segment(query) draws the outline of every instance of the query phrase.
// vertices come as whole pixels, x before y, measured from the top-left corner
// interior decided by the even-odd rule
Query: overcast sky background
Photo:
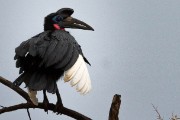
[[[18,70],[15,66],[14,55],[14,48],[18,46],[21,42],[43,31],[43,26],[44,16],[63,7],[69,7],[74,9],[73,17],[77,18],[84,21],[93,27],[95,31],[72,30],[68,29],[82,47],[84,53],[92,65],[89,69],[93,85],[93,89],[87,96],[82,96],[67,84],[60,80],[58,84],[63,102],[66,107],[73,109],[90,117],[95,120],[107,120],[112,98],[114,94],[122,94],[122,102],[120,112],[120,120],[156,120],[156,114],[151,104],[158,106],[159,111],[164,118],[169,119],[172,113],[180,115],[180,33],[180,0],[91,0],[83,0],[79,1],[71,0],[30,0],[32,1],[18,0],[14,1],[10,0],[0,0],[0,75],[12,81],[18,77]],[[0,105],[7,106],[25,102],[19,95],[8,88],[0,84]],[[30,109],[32,120],[71,120],[73,119],[62,115],[57,116],[49,111],[48,115],[42,110]],[[28,116],[26,110],[18,110],[18,111],[7,113],[0,115],[0,120],[27,120]],[[47,94],[50,101],[56,103],[56,95]],[[42,102],[42,92],[37,94]]]

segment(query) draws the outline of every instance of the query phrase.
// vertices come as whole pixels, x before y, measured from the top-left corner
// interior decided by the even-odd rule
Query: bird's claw
[[[53,111],[55,113],[58,115],[59,114],[63,114],[61,112],[63,108],[63,104],[59,102],[57,102]]]

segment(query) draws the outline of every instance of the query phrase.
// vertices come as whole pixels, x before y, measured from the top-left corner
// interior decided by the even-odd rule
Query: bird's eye
[[[52,20],[55,22],[59,22],[63,20],[63,17],[58,15],[56,16],[54,16]]]

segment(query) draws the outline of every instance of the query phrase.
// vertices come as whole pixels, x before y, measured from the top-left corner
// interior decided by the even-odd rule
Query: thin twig
[[[158,114],[157,119],[159,120],[163,120],[163,119],[158,111],[157,107],[156,107],[152,104],[153,107],[156,113]]]
[[[30,111],[29,113],[29,108],[27,108],[27,112],[28,114],[29,120],[31,120]]]
[[[170,120],[179,120],[180,118],[178,118],[178,116],[173,114],[172,112],[172,116]]]

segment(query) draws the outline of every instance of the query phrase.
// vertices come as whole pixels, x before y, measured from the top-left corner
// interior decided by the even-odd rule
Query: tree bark
[[[47,106],[42,103],[38,103],[38,105],[37,106],[32,103],[30,99],[28,94],[23,90],[19,87],[13,85],[13,83],[6,79],[0,76],[0,83],[1,83],[13,90],[21,96],[26,100],[26,103],[23,103],[7,107],[1,106],[0,104],[1,109],[0,110],[0,114],[2,114],[8,112],[15,111],[21,109],[26,109],[28,111],[28,115],[31,120],[30,115],[30,114],[28,110],[30,108],[47,109],[54,112],[60,113],[75,119],[80,120],[92,120],[92,119],[80,113],[70,109],[63,106],[61,107],[63,108],[56,110],[58,111],[54,111],[55,107],[55,104],[51,103],[50,102]],[[121,99],[120,101],[121,96],[116,94],[113,99],[109,113],[109,120],[119,120],[118,116],[119,112],[120,105],[121,103]],[[49,106],[48,107],[48,108],[45,107]]]
[[[109,120],[119,120],[118,113],[119,115],[119,110],[121,103],[121,95],[115,94],[112,101],[111,107],[109,113]]]
[[[10,88],[16,92],[21,96],[27,101],[27,103],[23,103],[7,107],[3,107],[3,105],[1,110],[0,108],[0,114],[13,111],[21,109],[25,109],[34,108],[45,109],[45,105],[42,103],[38,103],[38,106],[34,105],[31,101],[27,93],[19,87],[14,86],[13,83],[0,76],[0,83],[1,83]],[[75,119],[80,120],[90,120],[92,119],[82,114],[70,109],[63,106],[59,111],[55,111],[57,112],[68,116]],[[49,103],[48,106],[48,110],[53,111],[55,107],[55,104]]]

